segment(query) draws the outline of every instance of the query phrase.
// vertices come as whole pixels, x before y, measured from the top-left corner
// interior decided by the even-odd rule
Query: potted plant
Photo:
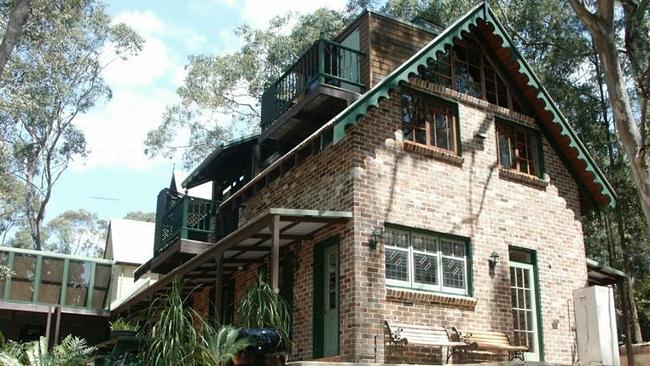
[[[243,328],[241,331],[245,337],[249,338],[254,345],[243,352],[257,360],[254,364],[264,364],[273,365],[284,364],[285,355],[290,348],[289,334],[291,326],[291,315],[288,303],[278,294],[272,288],[268,283],[264,281],[263,274],[259,274],[256,285],[248,290],[240,302],[237,319],[239,325]]]
[[[242,334],[241,329],[229,325],[225,325],[216,332],[207,336],[205,341],[207,352],[213,364],[220,366],[229,366],[234,364],[235,366],[244,365],[248,365],[248,361],[242,351],[253,345],[251,339]]]
[[[126,337],[135,336],[139,328],[137,323],[129,321],[123,318],[118,318],[115,322],[110,322],[111,338]]]

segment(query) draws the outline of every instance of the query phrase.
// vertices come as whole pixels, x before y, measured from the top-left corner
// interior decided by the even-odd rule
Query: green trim
[[[87,291],[86,307],[91,308],[92,308],[93,299],[94,293],[94,288],[97,266],[96,268],[96,263],[91,263],[90,275],[88,288]]]
[[[37,259],[35,270],[35,281],[34,286],[33,297],[32,302],[37,304],[40,293],[41,281],[43,256],[38,256]]]
[[[495,26],[493,32],[503,40],[502,47],[511,50],[515,61],[519,66],[519,72],[528,78],[528,85],[538,91],[537,98],[541,99],[545,106],[545,110],[553,115],[553,121],[561,130],[561,135],[569,138],[569,146],[576,151],[578,159],[583,161],[586,165],[585,169],[594,176],[594,181],[601,186],[601,193],[609,198],[609,205],[613,207],[617,204],[617,196],[613,189],[584,146],[548,94],[531,68],[514,46],[514,43],[487,4],[483,2],[473,8],[424,47],[361,97],[354,102],[334,119],[334,143],[341,141],[345,136],[348,128],[356,125],[358,120],[367,115],[370,108],[377,108],[382,99],[390,99],[390,93],[398,88],[401,83],[408,82],[409,75],[416,75],[419,66],[426,66],[427,59],[436,59],[439,54],[444,54],[447,48],[453,46],[454,39],[463,39],[463,33],[471,33],[471,28],[477,26],[480,19]]]
[[[517,251],[526,252],[531,255],[531,263],[527,263],[533,265],[533,272],[535,288],[536,306],[536,310],[538,322],[537,321],[538,341],[540,363],[545,361],[545,347],[543,327],[542,307],[541,298],[541,290],[539,276],[539,263],[538,254],[536,250],[526,248],[517,246],[509,246],[509,249],[513,249]],[[512,261],[519,263],[524,263],[526,262]]]
[[[12,279],[10,276],[5,282],[5,287],[3,293],[3,299],[8,300],[10,299],[11,285]],[[15,254],[15,252],[9,252],[9,256],[8,261],[7,263],[9,268],[14,268]]]
[[[61,296],[60,303],[62,306],[66,306],[67,294],[68,282],[70,262],[70,259],[65,259],[64,261],[64,265],[62,281],[61,288]]]
[[[62,254],[50,252],[19,248],[0,246],[0,251],[12,253],[30,254],[31,255],[48,257],[53,258],[70,259],[88,262],[93,262],[112,265],[114,262],[113,260],[93,258],[92,257],[78,256],[66,254]]]
[[[324,329],[323,318],[323,313],[318,309],[322,309],[324,305],[323,301],[324,293],[324,278],[323,274],[325,261],[324,252],[331,247],[339,245],[340,239],[338,235],[315,244],[314,251],[313,278],[313,326],[312,330],[313,346],[313,359],[323,358],[324,352],[324,342],[323,333]],[[339,313],[339,328],[340,326],[340,251],[339,247],[339,259],[337,263],[339,267],[339,289],[338,293],[339,297],[339,303],[337,309]],[[340,337],[337,337],[339,343],[338,348],[340,354]]]
[[[473,242],[470,240],[468,240],[467,247],[467,259],[468,275],[467,273],[468,279],[468,296],[473,298],[474,294],[474,279],[473,264],[474,260],[473,256],[474,252],[473,247]]]

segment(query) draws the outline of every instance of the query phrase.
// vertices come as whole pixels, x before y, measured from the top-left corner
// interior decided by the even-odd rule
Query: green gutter
[[[614,207],[617,202],[617,196],[613,189],[584,146],[548,94],[533,71],[515,47],[512,41],[501,24],[486,3],[481,3],[473,8],[462,17],[435,38],[428,44],[353,103],[333,120],[334,128],[334,143],[341,141],[345,136],[348,128],[356,125],[358,120],[367,115],[371,108],[377,108],[382,99],[389,99],[391,91],[399,89],[400,83],[408,83],[410,74],[417,75],[418,66],[426,66],[426,59],[436,59],[439,54],[444,54],[447,48],[453,46],[455,39],[463,39],[463,32],[471,33],[470,27],[477,26],[479,19],[494,25],[494,33],[504,41],[502,47],[511,49],[513,53],[515,62],[519,63],[519,72],[528,77],[528,85],[538,91],[537,97],[545,103],[545,110],[553,115],[553,122],[561,128],[561,135],[569,139],[569,146],[577,152],[577,158],[583,161],[586,165],[585,169],[594,175],[594,181],[601,186],[601,193],[609,197],[610,206]]]

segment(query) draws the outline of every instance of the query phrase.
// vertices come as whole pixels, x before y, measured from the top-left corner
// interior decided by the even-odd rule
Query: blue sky
[[[202,0],[172,1],[108,0],[108,11],[116,22],[125,22],[145,38],[145,44],[141,54],[126,61],[112,64],[106,71],[105,78],[113,90],[113,99],[97,106],[87,114],[78,117],[76,124],[85,132],[90,152],[88,157],[74,162],[55,187],[46,218],[50,219],[65,210],[83,208],[96,213],[103,219],[121,217],[130,211],[154,211],[156,195],[160,189],[168,185],[173,165],[181,166],[180,159],[147,159],[143,153],[143,142],[148,131],[157,126],[165,106],[178,100],[175,91],[184,79],[187,56],[195,54],[223,54],[237,49],[240,44],[233,31],[237,26],[246,23],[256,27],[264,27],[272,16],[283,14],[288,10],[308,12],[322,6],[342,8],[346,0],[281,1],[261,0]],[[185,131],[178,131],[178,136],[186,136]]]

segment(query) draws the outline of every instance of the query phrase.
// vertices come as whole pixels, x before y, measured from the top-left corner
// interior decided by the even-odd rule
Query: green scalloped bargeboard
[[[552,122],[561,128],[561,135],[569,138],[569,146],[576,151],[578,159],[585,163],[585,170],[593,175],[594,182],[601,186],[600,193],[609,198],[609,207],[615,207],[617,200],[616,194],[602,172],[597,166],[584,146],[557,107],[529,65],[516,48],[512,40],[487,4],[484,2],[474,7],[452,25],[446,29],[433,40],[347,108],[334,122],[334,144],[345,138],[347,129],[357,124],[358,120],[367,115],[371,108],[376,108],[382,100],[390,98],[390,93],[399,88],[400,83],[409,82],[409,75],[417,75],[418,68],[426,65],[429,59],[435,60],[439,54],[444,54],[448,47],[452,47],[455,39],[462,39],[464,33],[471,33],[470,27],[477,27],[479,19],[494,26],[494,34],[500,37],[502,41],[502,47],[510,50],[519,67],[519,72],[528,78],[528,86],[538,91],[537,97],[545,103],[544,109],[553,115]]]

